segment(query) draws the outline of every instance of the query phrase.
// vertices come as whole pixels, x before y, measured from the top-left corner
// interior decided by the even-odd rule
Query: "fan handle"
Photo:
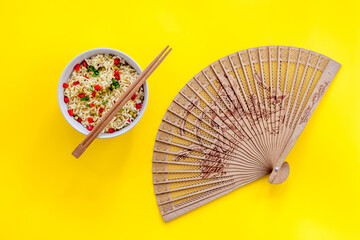
[[[272,171],[269,177],[269,183],[274,184],[278,184],[282,183],[288,178],[290,169],[289,166],[288,162],[284,162],[280,167],[275,167]]]

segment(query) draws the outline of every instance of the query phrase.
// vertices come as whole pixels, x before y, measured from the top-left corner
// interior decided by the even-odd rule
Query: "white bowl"
[[[79,63],[85,59],[98,54],[109,54],[116,55],[122,58],[137,71],[138,75],[142,73],[142,70],[138,64],[130,57],[124,53],[114,49],[104,48],[95,48],[82,53],[74,58],[66,67],[63,72],[61,76],[59,81],[57,94],[58,96],[58,102],[62,113],[65,118],[70,125],[78,131],[86,135],[90,132],[80,123],[78,122],[72,117],[67,112],[68,108],[64,100],[64,94],[63,83],[67,81],[74,68],[77,63]],[[144,99],[142,107],[137,116],[129,125],[120,130],[113,133],[102,133],[98,135],[98,138],[110,138],[122,135],[134,127],[139,121],[143,115],[147,106],[148,100],[148,86],[146,81],[143,85],[144,95]]]

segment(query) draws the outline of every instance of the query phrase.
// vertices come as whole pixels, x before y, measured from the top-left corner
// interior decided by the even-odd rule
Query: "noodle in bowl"
[[[111,108],[117,100],[136,79],[142,71],[138,64],[128,56],[120,51],[104,48],[100,48],[87,51],[74,58],[66,67],[61,76],[58,88],[58,99],[61,111],[65,118],[75,129],[84,134],[88,134],[92,129]],[[108,138],[118,136],[128,131],[139,121],[143,114],[147,105],[148,97],[148,90],[146,82],[131,98],[104,129],[98,138]]]

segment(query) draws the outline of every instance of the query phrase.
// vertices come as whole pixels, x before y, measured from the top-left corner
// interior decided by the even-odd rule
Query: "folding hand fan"
[[[303,49],[281,46],[270,46],[250,49],[234,53],[215,62],[192,78],[173,100],[162,121],[156,139],[153,157],[153,181],[158,204],[164,220],[168,221],[221,196],[243,185],[269,174],[269,182],[275,184],[285,181],[289,173],[289,165],[284,161],[341,65],[328,57]]]

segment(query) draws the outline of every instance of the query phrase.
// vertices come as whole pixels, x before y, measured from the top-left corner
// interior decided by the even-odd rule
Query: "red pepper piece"
[[[79,118],[76,120],[81,123],[83,121],[81,120],[83,119]]]
[[[102,108],[101,108],[99,109],[99,113],[101,113],[105,110]]]
[[[85,75],[84,76],[84,77],[88,79],[90,78]]]
[[[92,93],[93,98],[94,96],[95,98],[96,93],[94,90]]]
[[[64,102],[67,103],[69,102],[69,98],[65,96],[64,97]]]
[[[87,129],[87,130],[91,131],[94,127],[90,125],[86,127]]]
[[[120,64],[120,59],[119,58],[115,58],[114,61],[114,63],[116,66]]]
[[[85,67],[87,67],[88,66],[86,61],[84,60],[80,63]]]
[[[74,68],[76,70],[74,71],[79,71],[80,69],[80,64],[76,64]]]
[[[90,107],[94,107],[94,103],[90,103],[90,105],[89,103]]]
[[[74,85],[78,85],[79,83],[79,81],[77,81],[72,84]]]
[[[120,76],[118,75],[116,75],[114,76],[116,80],[120,80]]]
[[[128,122],[130,122],[130,119],[127,119]]]
[[[112,128],[110,128],[109,131],[109,133],[114,133],[115,130]]]
[[[89,123],[93,123],[93,118],[89,118],[87,119]]]
[[[68,112],[70,116],[73,116],[74,114],[72,109],[69,109]]]
[[[141,104],[136,104],[136,109],[140,109],[141,108]]]
[[[84,97],[85,97],[85,94],[83,93],[79,94],[78,97],[81,97],[79,98]]]
[[[114,75],[119,75],[119,70],[117,68],[114,72]]]
[[[63,83],[63,88],[68,88],[69,85],[67,83]]]
[[[134,100],[136,99],[137,95],[135,94],[131,97],[131,100],[135,101]]]
[[[95,90],[99,91],[101,88],[101,86],[99,85],[95,85]]]

